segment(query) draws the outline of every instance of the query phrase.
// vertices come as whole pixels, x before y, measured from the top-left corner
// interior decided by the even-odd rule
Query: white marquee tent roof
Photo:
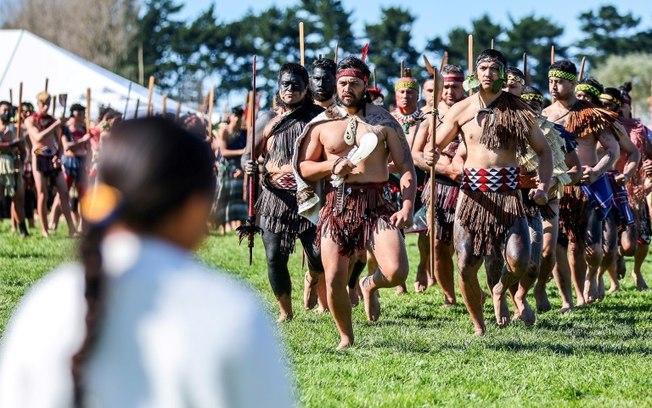
[[[148,96],[148,89],[73,54],[25,30],[0,30],[0,100],[9,100],[10,88],[13,93],[13,103],[17,106],[19,85],[23,82],[23,100],[35,104],[36,95],[45,88],[46,77],[49,81],[48,92],[53,95],[68,94],[67,103],[68,108],[74,103],[86,104],[86,89],[91,87],[91,116],[95,119],[100,105],[110,106],[123,113],[129,96],[126,117],[132,118],[139,99],[139,116],[145,115]],[[163,97],[154,90],[152,101],[154,112],[162,112]],[[170,112],[176,111],[178,102],[168,99],[166,109]],[[192,110],[182,106],[182,112]],[[57,105],[57,112],[60,113],[62,108]]]

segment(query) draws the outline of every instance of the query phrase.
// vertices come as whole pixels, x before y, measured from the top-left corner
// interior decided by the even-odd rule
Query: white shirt
[[[193,260],[190,254],[162,241],[121,233],[108,236],[102,245],[103,269],[107,277],[107,293],[99,337],[87,362],[86,387],[87,407],[288,407],[293,405],[290,381],[270,325],[262,309],[249,293],[229,279],[209,271]],[[79,348],[85,333],[84,271],[80,265],[65,265],[52,272],[30,290],[15,312],[5,333],[0,354],[0,408],[39,407],[70,407],[72,399],[71,357]]]

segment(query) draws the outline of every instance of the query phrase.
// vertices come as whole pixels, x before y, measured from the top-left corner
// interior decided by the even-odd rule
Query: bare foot
[[[560,310],[561,315],[562,314],[566,314],[565,313],[573,311],[573,306],[569,304],[563,304]]]
[[[474,327],[474,336],[478,337],[483,336],[484,336],[486,331],[485,327]]]
[[[428,277],[427,283],[427,287],[429,288],[436,285],[437,284],[437,280],[434,278]]]
[[[620,284],[618,283],[614,284],[613,282],[608,292],[610,294],[620,291]]]
[[[455,306],[457,304],[455,299],[452,300],[448,299],[445,298],[444,300],[443,307],[448,308]]]
[[[508,306],[505,295],[495,291],[492,295],[492,299],[494,307],[496,322],[499,327],[504,327],[509,324],[510,319]]]
[[[405,283],[401,284],[396,287],[396,292],[394,292],[398,295],[403,295],[408,293],[407,291],[407,287]]]
[[[632,273],[632,276],[634,281],[636,285],[637,290],[642,291],[647,290],[649,289],[647,284],[642,275],[643,274],[638,274]]]
[[[415,292],[417,293],[421,293],[425,292],[427,288],[427,284],[422,282],[416,281],[414,284]]]
[[[311,310],[316,306],[317,302],[317,290],[318,278],[313,279],[310,274],[310,272],[306,272],[304,278],[304,298],[303,296],[304,304],[304,308],[307,310]]]
[[[290,314],[280,313],[278,318],[277,319],[277,323],[282,323],[291,321],[293,318],[293,314]]]
[[[360,284],[364,302],[365,312],[367,316],[368,321],[373,322],[377,321],[380,316],[380,303],[378,297],[378,290],[373,290],[370,288],[369,279],[373,279],[373,274],[364,278],[360,282]]]
[[[47,238],[49,237],[49,235],[48,231],[44,230],[41,230],[41,233],[42,237]]]
[[[531,326],[536,322],[536,317],[530,305],[526,298],[520,298],[519,296],[515,296],[514,301],[518,310],[519,317],[522,319],[526,326]]]
[[[353,340],[343,339],[336,348],[336,351],[341,351],[350,347],[353,346]]]
[[[352,307],[356,307],[359,303],[359,301],[360,299],[358,294],[356,288],[348,288],[349,297],[351,302]]]
[[[541,291],[534,290],[534,295],[537,311],[538,313],[546,312],[551,310],[551,306],[544,287],[544,289]]]

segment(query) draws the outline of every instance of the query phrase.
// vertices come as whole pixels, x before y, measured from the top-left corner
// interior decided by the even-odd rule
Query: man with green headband
[[[619,154],[619,147],[611,128],[615,118],[591,103],[577,99],[575,93],[577,74],[576,66],[570,61],[560,60],[551,65],[549,71],[549,90],[555,102],[543,111],[544,116],[556,123],[563,125],[567,131],[575,135],[578,142],[577,152],[583,167],[583,174],[581,182],[585,187],[596,189],[596,184],[608,169],[616,160]],[[597,273],[603,257],[602,236],[604,214],[591,204],[580,186],[566,186],[560,202],[560,232],[559,242],[562,247],[558,254],[558,268],[565,268],[567,264],[560,259],[566,256],[566,247],[570,247],[571,257],[569,266],[577,297],[577,306],[595,301],[597,297]],[[604,156],[599,159],[596,151],[599,144],[604,151]]]
[[[506,80],[506,59],[499,51],[489,49],[482,52],[476,60],[477,72],[469,76],[465,82],[465,89],[477,89],[477,93],[451,107],[437,133],[436,146],[442,150],[461,132],[467,154],[455,217],[454,240],[460,276],[460,286],[466,307],[471,317],[476,335],[484,335],[486,328],[482,311],[482,292],[476,275],[485,257],[503,257],[507,267],[499,277],[492,277],[492,297],[497,325],[502,326],[508,324],[510,316],[505,294],[510,287],[518,282],[528,269],[530,262],[530,237],[521,193],[518,189],[519,169],[517,153],[524,153],[528,145],[532,146],[539,160],[538,172],[540,181],[531,191],[530,198],[540,205],[546,205],[552,170],[551,151],[538,126],[535,114],[521,99],[501,90]],[[519,290],[514,297],[518,315],[530,317],[533,313],[524,292]]]

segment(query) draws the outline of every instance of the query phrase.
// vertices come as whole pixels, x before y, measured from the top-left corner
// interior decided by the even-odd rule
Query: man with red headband
[[[612,131],[612,125],[616,117],[590,103],[576,98],[575,89],[577,78],[577,67],[569,60],[560,60],[551,65],[548,72],[550,94],[556,101],[542,112],[549,120],[559,124],[577,137],[578,146],[576,150],[583,168],[583,174],[580,185],[566,186],[560,202],[559,220],[560,228],[559,241],[561,248],[557,256],[557,268],[570,267],[570,275],[574,284],[577,298],[576,305],[594,302],[597,297],[597,274],[604,254],[602,245],[603,221],[607,214],[602,210],[591,204],[583,190],[592,188],[597,191],[597,185],[604,182],[604,174],[615,162],[619,154],[618,143]],[[570,248],[569,264],[559,258],[566,256],[566,248]],[[605,154],[599,159],[597,153],[598,143],[602,148]]]
[[[466,90],[477,89],[477,94],[456,104],[447,112],[437,133],[436,144],[440,150],[445,148],[461,133],[467,152],[454,223],[454,239],[460,277],[460,285],[466,307],[470,315],[476,335],[483,335],[486,330],[482,309],[482,292],[478,281],[477,272],[485,257],[503,257],[507,267],[492,283],[492,297],[497,325],[504,326],[509,322],[509,310],[505,295],[508,289],[519,281],[530,265],[530,240],[525,209],[518,186],[519,172],[517,153],[524,154],[528,145],[532,147],[539,161],[538,172],[540,181],[530,192],[530,198],[540,205],[546,204],[552,170],[552,161],[550,149],[537,124],[535,114],[521,99],[501,90],[506,82],[506,59],[499,51],[489,49],[481,52],[476,61],[477,71],[469,76],[464,84]],[[532,311],[523,292],[519,290],[514,296],[518,315],[530,315]]]
[[[318,243],[321,249],[327,287],[328,304],[340,334],[338,350],[352,346],[354,339],[351,317],[351,303],[347,293],[351,259],[358,251],[368,249],[374,254],[379,268],[360,282],[368,321],[375,321],[380,317],[379,288],[394,287],[405,282],[408,269],[407,251],[400,230],[411,226],[416,188],[414,168],[409,146],[401,127],[385,109],[371,104],[366,95],[370,70],[364,62],[354,57],[347,57],[337,65],[337,105],[331,107],[308,124],[299,141],[294,163],[298,184],[299,213],[318,225]],[[390,158],[400,176],[402,207],[398,210],[390,200],[386,184],[389,177],[388,162]],[[361,162],[354,158],[359,148],[366,152]],[[330,178],[325,196],[320,198],[320,191]]]
[[[435,232],[435,272],[431,271],[428,281],[428,287],[436,281],[439,285],[444,295],[444,305],[456,305],[456,297],[454,288],[453,243],[453,225],[463,162],[460,157],[456,157],[456,153],[461,140],[458,136],[440,155],[435,168],[435,215],[436,219]],[[437,126],[439,127],[450,108],[465,97],[463,86],[464,77],[462,68],[455,65],[445,65],[442,70],[443,84],[441,99],[438,103],[438,111]],[[429,147],[431,138],[429,126],[425,125],[420,128],[415,140],[412,150],[415,166],[427,172],[431,170],[429,163],[433,159]],[[430,209],[430,184],[433,180],[429,179],[423,189],[422,200],[424,206]],[[428,88],[424,84],[424,94]],[[435,86],[432,78],[429,82]],[[432,98],[434,101],[434,88]]]

